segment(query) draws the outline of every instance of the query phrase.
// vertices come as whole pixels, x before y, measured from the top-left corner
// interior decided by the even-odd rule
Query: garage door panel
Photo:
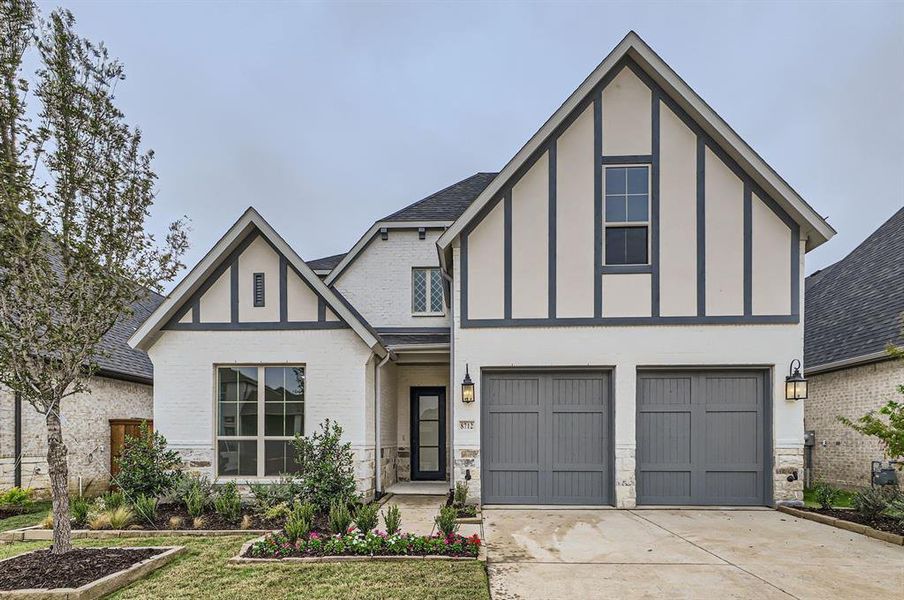
[[[685,464],[690,462],[691,458],[690,426],[691,416],[689,412],[666,412],[664,413],[642,413],[639,417],[639,423],[637,439],[638,455],[638,460],[647,463],[670,463]]]
[[[562,465],[591,463],[602,464],[605,460],[605,447],[600,441],[606,437],[605,421],[602,414],[594,413],[573,412],[571,413],[557,413],[552,415],[553,425],[552,461],[556,465]]]
[[[489,440],[489,448],[488,459],[494,464],[517,464],[522,465],[531,464],[538,469],[539,453],[539,415],[535,413],[518,413],[506,412],[504,413],[490,413],[489,418],[489,425],[494,434]]]
[[[488,450],[482,454],[483,470],[482,474],[485,503],[603,504],[608,502],[611,464],[609,446],[609,377],[605,372],[536,372],[524,373],[491,373],[483,376],[485,395],[482,426],[482,446]]]
[[[764,377],[761,371],[708,371],[652,372],[638,373],[637,426],[637,495],[639,504],[681,504],[754,505],[765,503],[764,476]]]

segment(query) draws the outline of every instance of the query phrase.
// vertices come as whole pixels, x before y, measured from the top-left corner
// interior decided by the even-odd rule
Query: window
[[[273,477],[298,471],[291,442],[295,435],[304,433],[304,366],[232,366],[217,368],[217,474],[221,476],[250,477]]]
[[[413,268],[412,273],[412,314],[444,314],[442,277],[439,268]]]
[[[608,167],[605,171],[605,264],[610,265],[648,265],[649,211],[649,169],[646,165],[635,167]]]
[[[264,273],[253,273],[253,307],[265,307],[265,296]]]

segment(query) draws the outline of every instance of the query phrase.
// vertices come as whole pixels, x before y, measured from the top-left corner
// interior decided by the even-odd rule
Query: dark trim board
[[[738,316],[710,315],[701,317],[695,316],[624,317],[574,317],[550,319],[544,318],[482,319],[462,319],[461,328],[501,328],[524,327],[579,326],[649,326],[694,325],[708,324],[717,325],[798,324],[800,315],[764,315]]]
[[[251,331],[292,330],[317,330],[344,329],[350,327],[342,321],[310,321],[308,322],[249,322],[227,323],[178,323],[166,329],[173,330],[208,331],[228,331],[232,330]]]

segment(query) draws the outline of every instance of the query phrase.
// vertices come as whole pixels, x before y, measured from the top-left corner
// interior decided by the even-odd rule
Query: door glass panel
[[[421,396],[419,400],[419,420],[438,420],[439,416],[438,409],[438,396]]]
[[[425,448],[421,447],[419,451],[419,470],[422,472],[432,472],[439,471],[439,448]]]
[[[439,446],[439,421],[421,421],[419,424],[419,443],[421,447],[428,446]]]

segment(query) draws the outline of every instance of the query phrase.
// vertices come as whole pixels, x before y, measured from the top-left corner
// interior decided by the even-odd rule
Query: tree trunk
[[[53,554],[64,554],[72,549],[68,491],[68,470],[67,457],[68,451],[63,439],[59,412],[59,402],[57,401],[54,408],[48,411],[46,419],[48,440],[47,460],[52,498],[53,528],[53,543],[51,550]]]

